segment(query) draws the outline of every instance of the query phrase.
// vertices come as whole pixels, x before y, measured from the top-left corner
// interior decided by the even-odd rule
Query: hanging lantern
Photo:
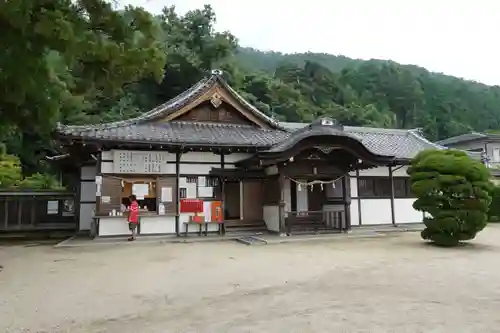
[[[322,192],[324,188],[323,187],[323,181],[320,185]]]
[[[330,184],[332,184],[332,188],[335,189],[336,188],[335,185],[335,181],[334,181]]]
[[[297,183],[297,190],[300,191],[302,190],[301,185],[300,183]]]

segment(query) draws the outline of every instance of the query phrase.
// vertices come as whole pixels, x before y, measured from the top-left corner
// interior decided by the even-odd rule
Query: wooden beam
[[[391,185],[390,189],[390,193],[391,199],[390,197],[391,207],[391,216],[392,224],[394,225],[396,224],[395,213],[395,199],[394,182],[393,171],[391,166],[389,166],[389,173],[390,185]]]
[[[182,151],[178,151],[177,153],[176,151],[176,182],[175,180],[176,186],[176,194],[177,192],[175,205],[176,209],[175,221],[176,225],[175,224],[176,235],[180,237],[180,179],[180,160],[182,155]]]

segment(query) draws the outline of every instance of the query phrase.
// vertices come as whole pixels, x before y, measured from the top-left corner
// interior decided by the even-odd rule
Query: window
[[[205,180],[205,187],[217,187],[219,184],[219,179],[216,177],[206,177]]]
[[[152,179],[131,179],[129,180],[127,179],[123,181],[122,194],[122,204],[127,207],[130,203],[128,197],[133,194],[136,195],[137,201],[141,209],[146,210],[152,212],[157,211],[157,202],[156,185],[156,181]]]
[[[198,183],[198,177],[192,176],[188,177],[186,177],[186,183]]]
[[[391,198],[391,183],[389,178],[381,177],[358,177],[359,187],[359,197],[384,197]]]
[[[100,199],[98,208],[99,210],[99,214],[107,215],[113,211],[117,212],[124,211],[130,204],[129,196],[135,194],[141,210],[151,211],[152,212],[157,211],[157,189],[156,178],[150,177],[124,177],[102,176],[102,184],[98,190],[100,193],[96,194]]]
[[[359,196],[369,198],[391,198],[391,185],[390,178],[386,177],[358,177],[359,191]],[[409,198],[413,197],[411,191],[411,186],[410,179],[406,177],[395,177],[394,180],[394,194],[395,198]]]
[[[409,178],[394,178],[394,192],[395,198],[412,198],[413,196],[411,189],[411,183]]]
[[[193,199],[197,198],[202,199],[212,199],[216,198],[220,192],[220,183],[218,177],[204,176],[186,176],[180,178],[180,186],[181,190],[180,197],[182,199]]]

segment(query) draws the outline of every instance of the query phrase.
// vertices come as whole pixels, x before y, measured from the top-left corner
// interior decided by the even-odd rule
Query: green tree
[[[0,61],[0,108],[1,130],[6,127],[15,132],[15,136],[19,141],[32,142],[31,138],[24,138],[32,134],[42,141],[40,146],[18,151],[24,164],[34,163],[41,158],[30,159],[28,155],[50,145],[49,135],[58,120],[69,121],[84,118],[87,107],[100,97],[116,94],[124,84],[146,76],[162,79],[165,53],[158,35],[160,31],[151,14],[139,8],[130,7],[117,11],[110,2],[103,0],[28,0],[24,1],[0,1],[0,18],[2,30]],[[15,140],[6,140],[10,152],[16,144]]]
[[[414,208],[425,213],[424,223],[426,227],[421,233],[422,238],[443,246],[456,246],[459,242],[472,239],[486,226],[488,209],[491,201],[490,193],[491,187],[489,180],[489,171],[481,162],[471,159],[466,153],[454,150],[428,150],[422,152],[415,157],[408,171],[411,180],[413,193],[418,197],[413,206]]]
[[[0,144],[0,189],[6,189],[13,188],[22,178],[21,170],[20,161],[18,157],[12,155],[6,154],[5,146]]]

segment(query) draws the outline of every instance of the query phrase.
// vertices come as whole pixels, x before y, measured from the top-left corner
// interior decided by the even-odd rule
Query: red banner
[[[203,213],[203,200],[195,199],[181,199],[180,202],[180,212],[183,213]]]

